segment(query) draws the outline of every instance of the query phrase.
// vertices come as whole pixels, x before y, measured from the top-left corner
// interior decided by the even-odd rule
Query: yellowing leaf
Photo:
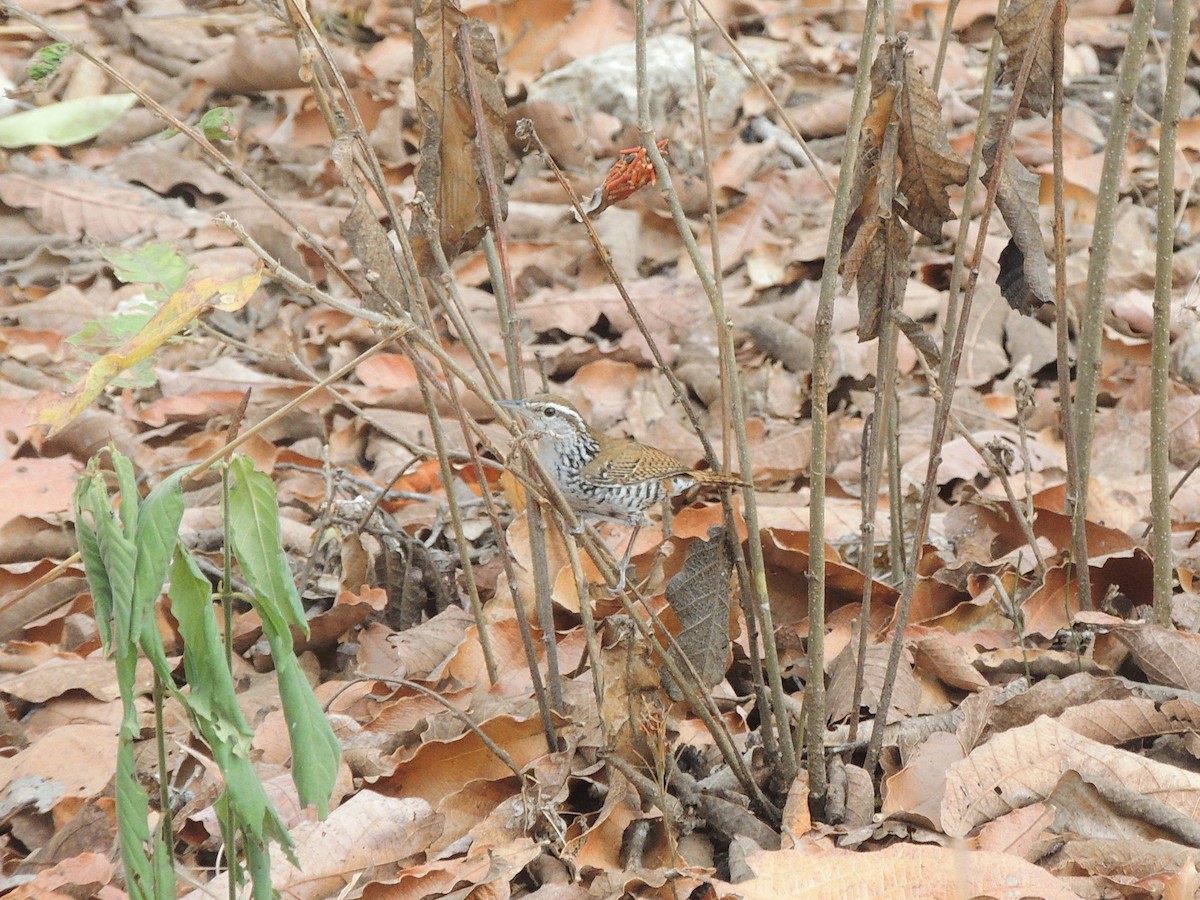
[[[49,434],[57,433],[84,410],[122,372],[149,358],[170,339],[179,334],[209,308],[235,311],[246,304],[261,282],[261,269],[225,282],[207,276],[190,281],[181,289],[173,293],[140,331],[120,347],[97,360],[82,379],[64,396],[42,407],[37,418],[38,423],[49,427]]]

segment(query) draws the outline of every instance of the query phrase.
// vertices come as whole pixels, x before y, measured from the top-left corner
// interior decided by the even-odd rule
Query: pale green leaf
[[[47,106],[12,114],[0,120],[0,147],[10,149],[36,145],[69,146],[92,139],[115,121],[134,105],[138,98],[132,92],[66,100]]]

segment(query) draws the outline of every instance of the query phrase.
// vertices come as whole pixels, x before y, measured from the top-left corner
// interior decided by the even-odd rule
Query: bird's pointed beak
[[[521,400],[497,399],[497,405],[509,410],[513,415],[514,420],[526,427],[531,420],[528,409]]]

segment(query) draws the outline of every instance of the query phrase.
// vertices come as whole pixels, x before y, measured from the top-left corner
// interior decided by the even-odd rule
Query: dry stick
[[[986,124],[990,115],[992,98],[1001,47],[999,32],[994,30],[989,50],[983,80],[983,89],[980,99],[980,109],[964,191],[959,227],[955,242],[955,255],[948,292],[947,305],[938,380],[945,383],[955,341],[959,315],[959,300],[961,295],[963,275],[966,269],[966,254],[970,245],[969,234],[977,180],[988,130]],[[951,20],[947,18],[944,27],[944,33],[951,33]],[[1004,15],[1006,0],[1001,0],[998,15]],[[948,8],[947,17],[952,13]]]
[[[775,717],[768,713],[772,709],[759,655],[759,623],[751,585],[751,577],[741,550],[731,504],[723,491],[722,496],[726,531],[725,536],[731,556],[735,561],[740,587],[739,597],[746,623],[751,675],[760,716],[764,753],[768,759],[775,758],[778,751]],[[705,186],[707,195],[710,244],[713,272],[722,272],[718,210],[713,175],[713,158],[707,96],[697,11],[698,0],[693,0],[687,6],[692,45]],[[736,364],[731,341],[720,340],[719,348],[721,393],[724,411],[732,408],[732,392],[739,387],[734,371]],[[729,415],[723,415],[722,420],[723,469],[729,471],[732,448]],[[715,291],[723,298],[721,282],[715,279]],[[780,721],[779,728],[787,728],[787,721]],[[716,319],[720,329],[722,318]]]
[[[635,60],[638,95],[638,125],[643,147],[654,166],[662,194],[666,198],[678,232],[712,307],[719,340],[728,346],[728,358],[733,359],[732,330],[713,276],[703,260],[673,185],[672,177],[657,146],[649,112],[649,90],[646,72],[646,29],[645,0],[637,0],[635,5],[636,51]],[[788,721],[767,588],[760,532],[758,527],[755,495],[751,488],[743,493],[755,598],[758,605],[774,715],[779,727],[780,763],[775,772],[789,783],[797,771],[797,756]],[[731,372],[730,413],[738,448],[740,467],[745,474],[753,471],[745,430],[745,418],[740,384],[735,372]]]
[[[849,725],[850,743],[857,740],[864,680],[864,660],[867,648],[867,636],[870,620],[870,605],[873,583],[875,535],[874,519],[877,506],[877,486],[874,493],[867,487],[872,483],[871,449],[880,443],[872,434],[876,430],[874,413],[868,413],[864,421],[860,452],[860,555],[859,568],[865,576],[860,611],[857,621],[859,632],[857,643],[857,654]]]
[[[474,577],[473,565],[470,558],[470,543],[462,526],[461,510],[454,489],[455,477],[449,461],[446,439],[441,418],[431,387],[436,381],[432,372],[417,363],[418,354],[408,353],[418,375],[417,382],[430,426],[439,464],[439,471],[445,490],[445,498],[452,523],[456,549],[461,565],[490,683],[494,686],[499,683],[500,673],[490,638],[490,632]],[[557,748],[553,725],[548,715],[543,715],[543,722],[549,751],[554,752]],[[457,391],[451,387],[450,394],[461,422],[465,422]],[[538,698],[542,701],[542,693],[534,691]]]
[[[1056,369],[1059,388],[1059,418],[1063,436],[1067,461],[1065,510],[1072,520],[1072,557],[1076,571],[1083,571],[1085,579],[1081,582],[1080,593],[1086,585],[1090,594],[1090,576],[1087,569],[1086,515],[1076,515],[1079,498],[1079,470],[1075,464],[1077,440],[1071,388],[1070,328],[1071,312],[1066,298],[1065,169],[1063,135],[1065,21],[1067,12],[1066,0],[1058,0],[1058,10],[1052,44],[1052,159],[1053,171],[1054,233],[1056,340]],[[1069,591],[1069,579],[1063,590]]]
[[[611,746],[608,724],[604,714],[604,697],[605,693],[603,664],[594,616],[589,596],[581,595],[579,599],[580,615],[584,632],[586,653],[592,670],[592,679],[597,711],[597,716],[604,746]],[[577,542],[570,537],[564,541],[573,575],[577,587],[587,585],[588,581],[582,567]]]
[[[812,384],[812,444],[810,466],[809,634],[808,643],[810,674],[805,696],[805,726],[811,796],[816,803],[823,804],[827,791],[824,749],[825,693],[824,679],[825,577],[825,510],[827,462],[826,448],[828,416],[830,354],[834,300],[839,278],[842,239],[849,216],[849,203],[862,126],[867,110],[875,35],[881,0],[868,0],[864,11],[863,34],[857,65],[855,85],[823,267],[818,306],[814,324]]]
[[[943,28],[939,40],[938,51],[931,82],[934,93],[938,92],[948,49],[949,39],[953,32],[952,23],[961,0],[950,0],[947,5],[943,21]],[[999,37],[995,33],[993,37]]]
[[[1131,110],[1141,74],[1141,68],[1156,6],[1155,0],[1135,0],[1128,41],[1121,61],[1108,132],[1090,249],[1085,301],[1078,348],[1075,414],[1076,450],[1073,461],[1078,469],[1078,499],[1074,513],[1081,554],[1075,561],[1078,566],[1081,604],[1085,610],[1092,607],[1085,526],[1092,448],[1101,361],[1100,355],[1108,275]]]
[[[1014,86],[1012,101],[998,134],[996,155],[989,173],[986,197],[980,219],[978,234],[955,334],[953,352],[945,371],[945,381],[938,387],[942,395],[937,405],[926,475],[912,545],[914,555],[903,586],[895,617],[894,632],[881,692],[878,714],[886,723],[904,644],[904,636],[918,574],[918,555],[927,534],[941,460],[941,453],[948,424],[971,311],[992,212],[994,208],[1011,132],[1036,54],[1028,53],[1025,57]],[[872,773],[878,763],[884,728],[874,732],[869,744],[864,768]],[[1035,46],[1048,27],[1054,5],[1047,5],[1043,10],[1031,39]]]
[[[694,0],[706,14],[731,51],[739,60],[774,108],[783,126],[797,143],[827,189],[832,195],[835,191],[826,173],[822,161],[815,155],[799,132],[788,113],[751,60],[746,57],[729,32],[713,13],[703,0]],[[696,27],[694,20],[692,26],[694,32]],[[715,230],[715,219],[713,225]]]
[[[552,707],[558,712],[563,712],[562,682],[557,653],[557,634],[554,624],[553,600],[549,572],[546,523],[540,505],[532,492],[527,492],[525,501],[534,584],[535,605],[546,654],[547,679],[550,685]],[[506,261],[501,263],[489,237],[484,237],[485,253],[502,322],[502,332],[513,394],[518,397],[524,397],[524,379],[520,364],[522,356],[519,339],[519,325],[511,303],[509,270]],[[516,582],[512,582],[515,598],[514,607],[521,619],[525,619],[525,611],[516,588]],[[528,447],[523,445],[524,456],[532,456]],[[522,630],[523,641],[528,624]],[[505,274],[499,278],[501,268]],[[534,639],[530,631],[528,640]]]
[[[1170,626],[1173,577],[1169,491],[1168,414],[1169,358],[1174,223],[1174,164],[1182,87],[1187,61],[1190,12],[1188,0],[1174,0],[1171,35],[1159,145],[1156,276],[1153,307],[1150,458],[1152,483],[1152,521],[1154,531],[1150,546],[1153,563],[1154,622],[1163,627]]]
[[[88,50],[86,44],[72,39],[42,18],[9,0],[0,0],[0,9],[9,15],[23,18],[56,41],[68,44],[71,50],[98,67],[117,83],[136,95],[143,104],[172,127],[186,136],[207,156],[240,184],[252,192],[273,212],[290,225],[329,270],[336,274],[356,296],[359,289],[320,242],[241,168],[208,140],[201,131],[184,122],[149,95],[144,89]]]
[[[525,394],[519,327],[513,306],[515,294],[507,250],[504,224],[500,212],[500,197],[496,180],[491,141],[465,22],[458,27],[455,36],[455,47],[463,71],[476,131],[476,142],[479,149],[479,175],[487,193],[491,238],[485,237],[485,249],[503,333],[510,387],[513,398],[522,399]],[[537,612],[546,654],[547,679],[550,687],[553,708],[560,713],[563,709],[562,681],[559,669],[556,635],[553,617],[553,605],[546,547],[545,523],[536,500],[531,495],[526,499]]]
[[[861,484],[862,498],[861,506],[863,519],[860,527],[861,567],[864,577],[861,606],[851,719],[852,730],[856,732],[865,678],[865,669],[870,633],[870,619],[874,571],[874,521],[883,466],[884,437],[892,430],[879,425],[891,422],[891,410],[895,403],[898,330],[893,312],[898,298],[891,296],[890,286],[895,282],[888,274],[883,281],[889,287],[878,340],[875,398],[869,421],[876,424],[863,435],[868,442],[865,457],[866,480]],[[889,267],[900,263],[889,256],[886,263]],[[891,228],[905,227],[893,217]]]
[[[888,444],[889,549],[890,566],[893,583],[899,585],[903,580],[907,564],[907,557],[904,539],[903,479],[899,447],[899,405],[899,387],[897,383],[894,397],[889,410],[889,420],[887,424]]]

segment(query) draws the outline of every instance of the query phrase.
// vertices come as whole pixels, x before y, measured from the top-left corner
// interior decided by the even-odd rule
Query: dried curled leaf
[[[903,217],[919,231],[934,241],[940,241],[942,225],[954,216],[948,200],[948,187],[965,184],[968,167],[949,145],[940,102],[919,71],[908,65],[910,54],[903,50],[903,44],[897,43],[890,53],[881,54],[881,61],[887,57],[891,58],[895,78],[902,84],[898,114],[899,127],[899,153],[901,168],[899,191],[905,203]]]
[[[1026,170],[1012,152],[1011,145],[1002,158],[996,204],[1010,230],[1011,238],[999,257],[1000,271],[997,281],[1008,304],[1024,315],[1030,315],[1038,308],[1053,301],[1053,294],[1045,254],[1039,212],[1040,181],[1037,177]],[[996,162],[998,145],[993,139],[984,150],[984,157],[990,173]]]
[[[502,218],[508,214],[503,175],[509,153],[505,131],[507,109],[501,86],[495,42],[485,22],[468,17],[450,0],[428,0],[417,5],[413,43],[417,103],[423,132],[416,176],[417,187],[431,204],[442,249],[449,260],[477,244],[494,217],[483,174],[489,159],[501,209],[493,211]],[[418,263],[423,269],[433,260],[427,243],[432,224],[429,211],[419,206],[414,218],[413,243]],[[482,121],[477,123],[471,100],[472,87],[478,92]],[[477,125],[485,130],[479,135]]]
[[[1057,0],[1018,0],[1007,5],[997,18],[996,27],[1008,52],[1007,62],[1001,77],[1002,82],[1014,83],[1028,53],[1033,55],[1033,62],[1021,99],[1021,107],[1044,115],[1049,111],[1052,97],[1051,58],[1051,41],[1054,28],[1044,27],[1039,31],[1038,26],[1044,16],[1048,24],[1053,19],[1054,11],[1045,9],[1048,5],[1057,6]]]
[[[842,275],[846,283],[856,281],[859,294],[859,341],[876,338],[887,310],[900,309],[907,285],[912,238],[899,220],[903,219],[933,240],[940,240],[942,225],[953,216],[948,197],[949,185],[966,183],[967,166],[950,148],[937,97],[910,65],[904,37],[884,44],[872,70],[872,100],[864,124],[851,198],[852,212],[843,237]]]

